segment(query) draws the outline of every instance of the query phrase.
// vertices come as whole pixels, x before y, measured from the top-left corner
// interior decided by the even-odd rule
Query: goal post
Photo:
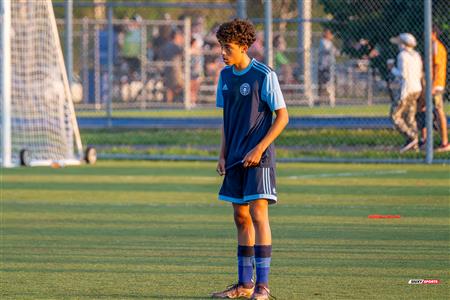
[[[2,145],[1,151],[2,167],[8,167],[22,164],[29,165],[60,165],[79,164],[84,158],[83,150],[63,57],[51,0],[1,0],[1,42],[1,94],[2,98],[1,123]]]
[[[1,144],[2,154],[1,158],[3,167],[12,167],[11,154],[11,80],[11,76],[10,68],[11,64],[10,60],[11,56],[10,49],[10,41],[11,13],[10,0],[0,0],[0,24],[1,28],[0,33],[0,78],[1,78],[0,85],[0,92],[2,101],[1,110]]]

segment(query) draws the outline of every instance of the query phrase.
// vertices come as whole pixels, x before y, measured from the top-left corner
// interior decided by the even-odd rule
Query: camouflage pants
[[[410,139],[414,139],[418,138],[418,132],[416,120],[417,100],[420,96],[420,92],[409,94],[404,98],[393,104],[391,108],[391,118],[397,130]]]

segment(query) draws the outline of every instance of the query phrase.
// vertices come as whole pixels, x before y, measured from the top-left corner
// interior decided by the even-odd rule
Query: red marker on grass
[[[398,215],[386,215],[372,214],[374,215],[369,215],[368,218],[373,219],[386,219],[399,218],[402,216]]]

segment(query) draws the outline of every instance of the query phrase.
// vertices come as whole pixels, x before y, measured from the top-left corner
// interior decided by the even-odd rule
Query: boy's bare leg
[[[234,215],[234,220],[237,228],[238,248],[238,273],[239,281],[238,283],[228,287],[223,291],[216,292],[212,294],[212,298],[232,299],[239,298],[244,298],[249,299],[252,297],[254,290],[254,285],[252,281],[253,267],[251,262],[253,259],[254,254],[255,232],[250,213],[249,205],[239,205],[233,203]]]
[[[269,222],[268,209],[268,201],[265,199],[261,199],[250,202],[250,212],[252,219],[255,232],[255,245],[272,245],[271,231]]]
[[[250,213],[250,209],[249,205],[239,205],[233,203],[234,215],[234,220],[236,225],[237,231],[238,245],[245,246],[255,246],[255,231],[254,226],[252,222],[252,218]]]
[[[442,109],[438,109],[437,111],[438,113],[440,125],[441,133],[440,131],[441,137],[441,144],[443,145],[447,145],[448,143],[447,121],[447,118],[444,110]]]
[[[272,246],[271,231],[269,223],[268,208],[268,202],[265,198],[250,202],[250,212],[255,230],[255,254],[256,276],[255,290],[251,299],[269,299],[270,292],[268,288],[269,284],[269,277]]]
[[[441,145],[447,145],[448,143],[448,135],[447,122],[447,118],[444,110],[438,109],[437,112],[440,125],[440,131],[441,141]],[[427,135],[427,130],[425,126],[422,130],[422,140],[425,141],[426,141]]]

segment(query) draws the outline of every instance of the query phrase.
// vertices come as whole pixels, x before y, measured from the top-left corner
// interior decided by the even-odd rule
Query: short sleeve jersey
[[[235,70],[233,66],[227,66],[221,71],[217,87],[216,102],[216,106],[223,109],[224,132],[226,151],[225,155],[226,163],[226,167],[236,164],[264,138],[271,126],[273,121],[273,111],[286,107],[276,74],[272,69],[254,59],[252,59],[249,65],[246,69],[239,71]],[[262,156],[260,164],[261,167],[274,167],[275,163],[275,154],[273,144],[266,149]]]

